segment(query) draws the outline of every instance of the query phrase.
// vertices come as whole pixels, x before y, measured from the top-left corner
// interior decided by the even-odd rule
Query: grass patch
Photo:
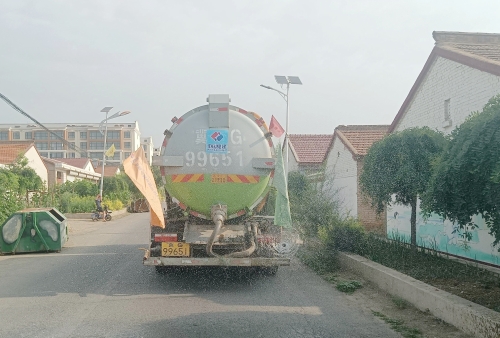
[[[398,309],[405,309],[411,306],[410,303],[403,299],[399,297],[391,297],[392,302],[395,304]]]
[[[352,293],[358,289],[362,287],[362,283],[358,281],[354,280],[350,280],[352,281],[346,281],[337,283],[336,287],[339,291],[347,293]]]
[[[388,324],[390,325],[391,329],[399,333],[405,338],[424,338],[424,336],[421,331],[415,328],[412,328],[405,325],[403,320],[392,319],[381,313],[376,311],[372,311],[373,315],[374,315],[380,318]]]

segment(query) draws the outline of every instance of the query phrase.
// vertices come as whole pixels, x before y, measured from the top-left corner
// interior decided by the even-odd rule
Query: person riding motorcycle
[[[107,222],[106,221],[103,208],[102,207],[102,198],[100,194],[99,193],[96,197],[95,202],[97,211],[102,215],[103,222]]]

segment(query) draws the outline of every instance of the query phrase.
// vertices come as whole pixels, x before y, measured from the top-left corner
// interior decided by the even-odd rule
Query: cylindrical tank
[[[211,208],[215,205],[226,205],[228,218],[238,217],[253,210],[262,200],[268,192],[274,171],[274,150],[268,128],[263,119],[257,114],[229,105],[229,95],[210,95],[207,100],[210,104],[193,109],[179,118],[174,118],[172,127],[165,131],[165,137],[161,150],[162,164],[160,168],[168,193],[178,202],[179,206],[197,217],[210,219]]]

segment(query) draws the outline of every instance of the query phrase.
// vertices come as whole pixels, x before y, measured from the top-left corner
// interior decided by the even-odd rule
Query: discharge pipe
[[[214,229],[210,237],[207,242],[206,249],[206,253],[211,257],[220,257],[212,251],[214,241],[218,236],[226,217],[226,213],[219,204],[212,212],[212,219],[215,224]],[[249,257],[254,252],[256,248],[257,232],[257,228],[256,223],[251,223],[252,235],[252,241],[250,247],[243,251],[230,253],[231,254],[224,255],[224,257],[241,258]]]
[[[214,230],[213,231],[209,239],[208,240],[206,247],[206,253],[211,257],[218,257],[212,250],[213,244],[219,233],[226,218],[226,213],[222,208],[222,206],[218,205],[212,212],[212,219],[215,224]]]

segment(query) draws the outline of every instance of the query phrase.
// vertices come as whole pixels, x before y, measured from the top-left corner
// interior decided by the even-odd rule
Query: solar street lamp
[[[104,170],[106,155],[105,155],[107,148],[106,149],[107,129],[107,121],[114,118],[126,115],[130,113],[130,111],[124,111],[120,112],[120,111],[112,115],[108,118],[108,113],[114,108],[112,107],[105,107],[100,111],[106,113],[106,118],[100,122],[99,129],[100,132],[104,137],[103,153],[102,168],[100,184],[100,194],[102,199],[103,189],[103,184]],[[104,126],[104,133],[103,130],[103,124]]]
[[[288,138],[289,120],[289,92],[290,84],[295,84],[302,85],[301,80],[296,76],[283,76],[275,75],[276,82],[282,86],[286,84],[286,93],[274,88],[265,85],[261,85],[261,87],[275,91],[279,93],[281,97],[285,100],[286,104],[286,116],[285,139],[285,160],[284,158],[285,166],[285,175],[288,180],[288,157],[289,147],[288,142],[289,142]]]

